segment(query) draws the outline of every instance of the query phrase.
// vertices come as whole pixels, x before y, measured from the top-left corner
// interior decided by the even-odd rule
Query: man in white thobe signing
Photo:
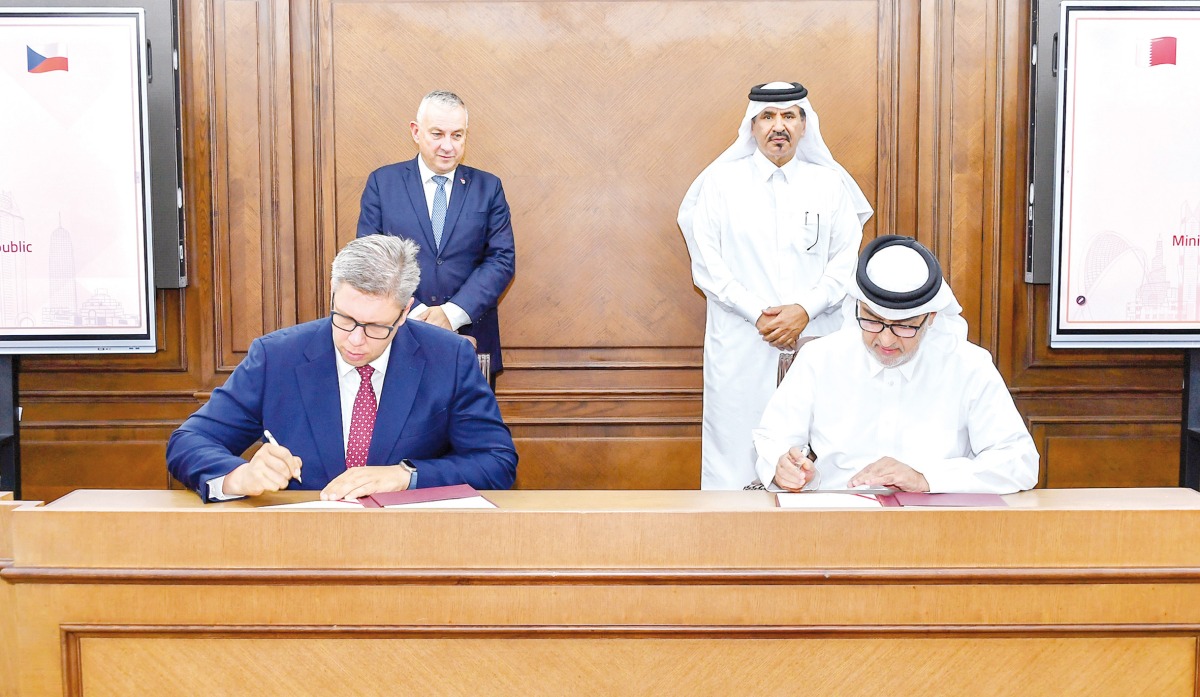
[[[736,141],[693,182],[681,206],[678,220],[691,256],[693,282],[708,298],[704,354],[704,384],[701,487],[705,489],[741,489],[755,480],[755,456],[751,433],[774,389],[780,352],[794,350],[799,338],[821,336],[839,328],[843,321],[842,304],[862,237],[862,225],[873,211],[852,177],[835,161],[821,138],[817,115],[800,83],[777,82],[755,86]]]
[[[967,326],[935,255],[911,238],[888,234],[872,241],[861,253],[850,294],[856,299],[857,321],[828,336],[805,344],[766,408],[754,437],[759,457],[756,468],[763,482],[787,491],[882,487],[905,491],[1007,494],[1031,488],[1037,483],[1039,457],[1030,435],[988,351],[967,341]]]

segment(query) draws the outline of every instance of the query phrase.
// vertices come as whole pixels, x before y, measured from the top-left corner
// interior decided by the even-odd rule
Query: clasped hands
[[[414,317],[414,319],[452,331],[454,330],[444,310],[441,306],[430,306],[427,310],[421,317]],[[472,345],[473,347],[477,347],[477,341],[473,336],[466,334],[462,334]]]
[[[763,339],[773,347],[782,350],[795,348],[795,344],[810,320],[807,312],[800,304],[791,304],[771,307],[763,310],[755,325]]]
[[[426,323],[441,327],[448,330],[453,331],[452,326],[443,308],[439,306],[430,306],[425,314],[418,319]]]
[[[302,475],[302,459],[295,456],[284,446],[267,443],[260,447],[250,460],[236,468],[225,477],[221,491],[228,496],[255,496],[284,489],[292,478],[299,479]],[[412,474],[402,465],[388,466],[367,466],[350,468],[329,482],[320,495],[321,500],[352,500],[375,493],[407,489]]]
[[[860,486],[887,487],[908,492],[929,492],[929,485],[925,476],[908,465],[890,456],[885,456],[866,466],[852,477],[847,484],[850,489]],[[774,480],[775,484],[786,491],[795,492],[801,491],[813,478],[815,461],[804,447],[792,447],[778,459]]]

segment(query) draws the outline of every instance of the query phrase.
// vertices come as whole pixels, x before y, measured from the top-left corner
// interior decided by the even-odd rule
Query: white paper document
[[[281,504],[258,507],[264,509],[363,509],[362,505],[355,501],[333,501],[315,500],[302,502],[286,504]]]
[[[881,508],[882,504],[873,495],[850,493],[811,492],[813,493],[777,493],[777,501],[780,508]]]

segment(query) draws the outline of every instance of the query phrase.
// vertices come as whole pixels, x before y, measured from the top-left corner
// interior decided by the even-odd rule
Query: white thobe
[[[880,458],[889,455],[924,475],[932,492],[1010,493],[1034,487],[1038,477],[1038,454],[1031,437],[987,351],[971,343],[945,336],[925,336],[910,362],[886,369],[864,347],[861,330],[852,324],[828,337],[805,344],[767,407],[753,436],[759,457],[756,468],[764,484],[772,482],[778,460],[791,446],[810,445],[815,455],[820,489],[845,488],[853,475]]]
[[[704,391],[702,437],[702,489],[741,489],[755,478],[752,433],[775,386],[779,352],[764,341],[755,326],[765,308],[799,303],[811,317],[803,336],[823,336],[842,324],[841,304],[852,275],[863,232],[840,175],[832,169],[794,159],[779,169],[756,150],[752,155],[713,166],[701,187],[691,229],[684,234],[691,257],[693,282],[708,298],[704,356]]]

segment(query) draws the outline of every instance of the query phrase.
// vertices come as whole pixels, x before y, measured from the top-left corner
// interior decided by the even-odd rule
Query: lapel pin
[[[466,183],[466,182],[465,178],[460,178],[460,184],[465,185]]]

